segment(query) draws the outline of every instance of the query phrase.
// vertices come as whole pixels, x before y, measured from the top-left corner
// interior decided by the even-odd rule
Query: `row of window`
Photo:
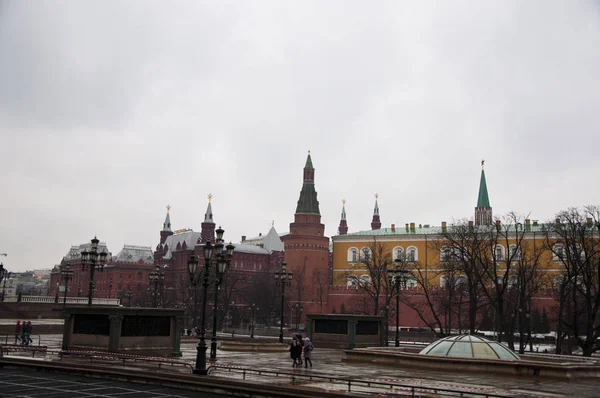
[[[393,257],[393,261],[401,261],[414,262],[418,261],[418,252],[417,248],[413,246],[409,246],[406,250],[401,246],[397,246],[392,249]],[[351,247],[348,251],[347,259],[349,263],[368,262],[372,256],[371,248],[365,247],[359,249],[355,247]]]
[[[507,257],[506,248],[499,244],[495,246],[493,255],[497,261],[506,261],[507,258],[513,261],[520,261],[522,255],[521,248],[516,245],[509,245]],[[401,246],[397,246],[392,249],[393,261],[401,261],[414,262],[418,261],[418,251],[416,247],[410,246],[405,249]],[[366,247],[359,249],[355,247],[348,248],[347,262],[351,263],[368,262],[372,256],[371,249]],[[449,247],[443,247],[440,251],[440,262],[449,262],[459,260],[463,257],[460,248],[453,249]],[[563,244],[555,244],[552,250],[553,254],[553,261],[559,261],[565,258],[565,250]]]
[[[358,277],[354,275],[347,276],[347,287],[356,287],[360,285],[367,285],[371,283],[371,279],[369,275],[365,274]],[[414,288],[418,286],[417,279],[412,276],[407,278],[405,284],[400,288]],[[455,278],[454,283],[455,287],[458,287],[467,283],[467,279],[463,274]],[[518,281],[517,276],[513,275],[508,277],[507,285],[509,288],[516,285]],[[447,276],[442,276],[440,279],[440,288],[447,288],[450,284]],[[555,277],[553,282],[555,287],[559,286],[564,280],[564,276],[560,275]],[[580,285],[583,283],[583,279],[580,275],[577,279],[577,283]],[[502,278],[499,276],[499,282],[502,283]]]

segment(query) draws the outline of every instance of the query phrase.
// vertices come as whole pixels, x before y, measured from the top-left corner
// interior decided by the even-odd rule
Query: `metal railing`
[[[41,303],[62,304],[64,299],[63,297],[59,297],[58,303],[55,296],[21,296],[20,302],[25,303]],[[111,305],[116,306],[120,305],[120,299],[98,298],[93,298],[92,305]],[[68,304],[83,304],[87,305],[88,301],[88,297],[67,297],[66,302]],[[19,301],[18,297],[14,296],[6,296],[4,302],[12,302],[14,303]]]
[[[64,357],[69,356],[89,358],[90,362],[97,360],[105,360],[122,361],[124,367],[127,361],[137,362],[138,361],[144,361],[148,363],[156,363],[159,369],[162,369],[162,365],[179,366],[189,369],[190,373],[193,373],[193,368],[191,364],[183,361],[179,361],[161,357],[150,357],[146,356],[115,353],[100,351],[89,351],[67,350],[48,350],[48,353],[58,355],[61,360]]]
[[[229,372],[241,372],[243,380],[246,380],[246,374],[252,374],[279,377],[289,377],[293,386],[300,381],[305,380],[309,381],[320,380],[325,381],[332,384],[337,383],[346,385],[348,393],[352,391],[353,385],[355,389],[360,386],[364,387],[385,389],[386,391],[395,389],[410,393],[412,398],[424,393],[432,393],[438,396],[443,397],[457,396],[459,397],[472,396],[492,398],[511,398],[511,395],[493,394],[495,393],[452,389],[448,388],[417,386],[389,381],[352,379],[334,376],[303,374],[277,371],[261,370],[214,364],[207,367],[209,374],[217,369],[227,370]]]

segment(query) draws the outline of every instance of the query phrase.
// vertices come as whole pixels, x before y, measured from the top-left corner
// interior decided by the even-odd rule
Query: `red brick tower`
[[[378,230],[381,228],[381,224],[379,212],[378,199],[379,194],[375,194],[376,201],[375,202],[374,211],[372,220],[371,225],[372,230]]]
[[[327,291],[323,292],[323,285],[317,286],[317,280],[327,280],[328,274],[329,244],[329,238],[324,236],[324,226],[321,222],[321,216],[319,210],[319,204],[314,184],[314,169],[309,151],[303,174],[303,185],[297,205],[294,220],[290,225],[290,233],[282,237],[284,244],[284,259],[293,275],[292,285],[288,292],[289,303],[294,311],[297,305],[303,308],[302,315],[309,313],[318,313],[326,308]],[[326,291],[329,283],[325,283]]]
[[[346,217],[345,204],[346,200],[344,199],[342,202],[343,204],[340,222],[338,229],[338,233],[339,235],[343,235],[347,234],[348,230],[347,222]]]

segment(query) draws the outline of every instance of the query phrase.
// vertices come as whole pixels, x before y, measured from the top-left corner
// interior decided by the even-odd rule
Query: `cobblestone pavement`
[[[423,370],[413,370],[374,364],[364,364],[341,361],[344,355],[342,350],[315,348],[313,355],[313,368],[294,368],[288,352],[236,352],[219,350],[216,364],[220,367],[212,374],[216,376],[242,379],[244,375],[241,369],[251,369],[245,376],[246,380],[260,383],[287,384],[292,382],[291,376],[257,375],[256,370],[290,373],[297,376],[295,383],[330,390],[347,390],[347,383],[331,383],[327,380],[307,380],[307,376],[328,376],[348,379],[381,382],[389,382],[417,387],[428,387],[459,390],[465,393],[474,392],[503,395],[515,397],[579,397],[583,398],[600,397],[600,381],[593,379],[585,379],[570,382],[543,378],[498,376],[473,373],[449,372],[434,372]],[[182,342],[181,349],[183,353],[181,360],[195,363],[197,341],[185,338]],[[50,348],[60,348],[62,335],[40,335],[42,345],[46,345]],[[376,388],[352,384],[352,392],[358,392],[388,394],[392,391],[387,388]]]

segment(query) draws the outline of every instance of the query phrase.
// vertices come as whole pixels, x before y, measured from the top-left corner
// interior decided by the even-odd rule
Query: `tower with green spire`
[[[492,225],[492,208],[490,205],[486,181],[484,169],[484,159],[481,163],[482,168],[480,182],[478,198],[477,205],[475,208],[475,225]]]
[[[294,279],[298,278],[300,284],[295,299],[303,304],[304,313],[319,313],[322,309],[315,301],[310,300],[310,293],[313,289],[314,278],[327,275],[329,263],[329,238],[324,235],[324,226],[321,222],[321,216],[315,188],[315,171],[309,151],[303,171],[303,184],[297,204],[293,222],[289,226],[289,234],[280,237],[284,244],[284,259],[289,271],[293,272]],[[301,315],[300,323],[302,323],[303,315]],[[325,299],[321,304],[327,304]]]

